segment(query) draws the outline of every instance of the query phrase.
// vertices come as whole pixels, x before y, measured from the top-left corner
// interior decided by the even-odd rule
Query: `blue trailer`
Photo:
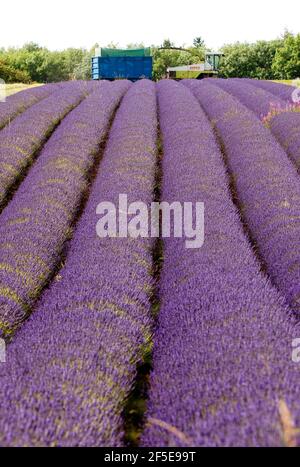
[[[124,79],[135,81],[143,78],[152,79],[152,70],[153,64],[150,49],[131,49],[127,50],[113,49],[100,49],[99,53],[92,58],[92,80],[107,79],[107,80]]]

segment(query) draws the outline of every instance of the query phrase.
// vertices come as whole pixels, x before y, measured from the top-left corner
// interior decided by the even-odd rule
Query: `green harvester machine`
[[[190,78],[197,79],[202,79],[208,77],[217,77],[218,73],[220,61],[223,54],[218,52],[207,52],[205,55],[205,61],[196,64],[186,65],[175,67],[169,67],[167,70],[167,78],[178,80]]]

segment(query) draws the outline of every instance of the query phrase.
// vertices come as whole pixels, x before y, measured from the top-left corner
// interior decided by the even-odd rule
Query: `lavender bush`
[[[184,83],[193,91],[215,126],[223,145],[229,168],[233,178],[241,211],[256,244],[265,266],[274,283],[285,296],[289,304],[294,307],[298,315],[300,311],[300,252],[298,246],[300,231],[300,225],[298,221],[300,214],[300,181],[296,169],[280,145],[275,140],[268,129],[257,119],[255,115],[233,97],[216,86],[206,83],[198,83],[189,79]]]
[[[241,103],[251,110],[260,118],[266,116],[274,107],[284,109],[286,106],[286,101],[259,87],[251,85],[256,80],[251,80],[251,84],[241,79],[209,79],[210,84],[215,84],[225,91],[231,94],[241,101]]]
[[[288,154],[291,159],[295,164],[297,168],[299,174],[300,168],[300,113],[290,112],[286,112],[275,116],[271,119],[270,124],[270,128],[272,132],[276,137]]]
[[[69,234],[71,226],[83,193],[87,186],[87,174],[92,165],[100,144],[106,136],[110,119],[122,96],[129,87],[129,81],[112,85],[105,83],[66,117],[48,141],[35,164],[10,203],[0,217],[0,328],[4,334],[10,333],[26,316],[59,259],[63,245]],[[71,90],[71,101],[80,99],[81,94],[75,89],[75,98]],[[66,98],[70,106],[70,96]],[[65,102],[62,108],[67,108]]]
[[[118,202],[119,193],[127,193],[129,202],[139,200],[151,203],[154,184],[157,122],[155,84],[143,80],[133,85],[125,96],[115,118],[99,172],[93,186],[87,206],[76,230],[65,265],[33,314],[16,336],[15,340],[8,347],[7,364],[0,368],[1,375],[0,395],[2,402],[0,424],[0,445],[5,446],[114,446],[122,444],[122,406],[134,380],[137,362],[141,357],[142,347],[149,342],[151,324],[149,295],[152,287],[152,241],[148,239],[112,238],[100,239],[96,234],[96,207],[100,201]],[[84,120],[86,132],[88,122],[81,111],[81,125]],[[104,111],[104,106],[95,101],[95,108]],[[85,146],[92,137],[87,134]]]
[[[295,427],[300,425],[300,402],[297,393],[298,367],[291,362],[291,341],[295,331],[281,297],[262,273],[245,235],[237,212],[232,202],[221,154],[210,125],[202,110],[187,88],[174,82],[166,81],[158,83],[159,116],[163,142],[163,175],[162,198],[169,201],[178,200],[205,201],[205,244],[200,250],[186,250],[183,239],[165,239],[164,244],[164,262],[161,279],[159,324],[155,337],[153,371],[150,384],[150,400],[142,445],[148,446],[273,446],[298,444]],[[202,102],[202,88],[213,109],[216,96],[210,86],[199,86]],[[220,92],[220,96],[225,107],[228,98]],[[222,114],[228,120],[231,114]]]
[[[239,99],[243,104],[254,112],[269,128],[288,154],[291,159],[296,165],[299,171],[300,165],[300,116],[297,107],[293,108],[282,99],[276,98],[271,94],[263,89],[251,85],[254,80],[249,84],[240,79],[219,80],[210,80],[211,84],[215,84]]]
[[[237,79],[236,77],[235,81],[240,81],[244,83],[249,83],[252,85],[262,89],[287,102],[288,103],[292,103],[292,94],[296,87],[280,83],[273,82],[271,81],[251,79],[246,78],[242,79]]]
[[[55,84],[49,84],[47,85],[41,86],[19,92],[7,98],[6,102],[0,102],[0,129],[2,128],[20,113],[39,101],[49,96],[53,92],[59,88],[59,85]]]
[[[75,82],[54,92],[47,98],[33,105],[14,120],[11,125],[3,129],[0,133],[0,205],[3,205],[8,191],[22,173],[22,172],[32,161],[36,153],[41,147],[47,137],[72,108],[74,108],[86,95],[85,91]]]

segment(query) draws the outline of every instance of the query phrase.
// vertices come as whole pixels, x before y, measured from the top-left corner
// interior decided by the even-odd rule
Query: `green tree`
[[[275,78],[274,72],[272,68],[273,61],[275,56],[277,52],[282,46],[282,40],[278,40],[268,41],[260,41],[256,42],[251,50],[251,62],[253,65],[253,72],[250,77],[261,79],[267,79],[267,80]]]
[[[276,52],[272,66],[272,69],[276,78],[281,79],[294,79],[300,76],[300,34],[294,35],[286,32],[283,41],[283,45]]]
[[[30,83],[31,80],[29,75],[25,72],[18,70],[15,69],[0,59],[0,79],[2,79],[7,83],[15,83],[19,82],[24,83]]]
[[[30,77],[32,81],[41,82],[49,82],[62,81],[74,78],[74,74],[77,72],[81,65],[86,60],[87,50],[83,49],[70,48],[62,51],[51,51],[34,43],[27,43],[21,49],[11,48],[4,50],[0,50],[0,57],[3,57],[7,63],[14,69],[27,73]]]
[[[144,43],[140,42],[136,43],[131,43],[126,46],[127,49],[140,49],[145,48],[145,47]]]
[[[42,48],[39,44],[38,44],[34,42],[24,43],[23,49],[29,52],[35,52],[43,49]]]
[[[76,70],[81,66],[85,59],[87,55],[87,51],[85,49],[69,48],[68,48],[61,53],[62,57],[64,72],[66,79],[75,79],[74,75]],[[94,51],[93,49],[93,53],[94,55]]]
[[[84,53],[81,62],[76,65],[73,71],[73,75],[72,78],[74,79],[78,79],[87,80],[91,79],[91,60],[95,53],[95,49],[99,47],[99,46],[100,45],[96,44],[88,51],[84,51]]]
[[[175,47],[175,44],[169,39],[165,39],[163,42],[162,47],[166,48],[170,48]]]
[[[119,48],[119,43],[116,43],[112,41],[106,45],[105,48],[115,49]]]
[[[195,48],[205,48],[205,43],[201,36],[196,37],[193,41],[193,44]]]
[[[224,77],[250,77],[253,69],[253,66],[250,59],[251,55],[251,44],[234,43],[236,44],[227,45],[222,48],[224,55],[220,64],[220,75]]]
[[[153,79],[157,80],[166,77],[167,68],[170,67],[178,66],[182,65],[191,64],[194,62],[194,57],[189,53],[185,51],[175,50],[161,50],[158,48],[152,47],[153,65]]]
[[[220,76],[227,77],[244,77],[264,79],[274,79],[275,75],[272,66],[276,53],[282,46],[282,39],[271,41],[259,41],[253,44],[241,43],[230,44],[223,47],[222,51],[224,55],[221,60],[220,69]]]

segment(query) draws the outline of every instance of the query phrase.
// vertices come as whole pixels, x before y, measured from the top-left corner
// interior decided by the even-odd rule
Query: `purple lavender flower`
[[[102,201],[118,202],[120,193],[127,193],[129,202],[141,200],[149,205],[153,199],[157,145],[157,93],[163,150],[162,201],[205,202],[205,241],[202,249],[186,249],[184,238],[164,239],[164,261],[160,284],[160,313],[154,340],[153,370],[150,382],[149,402],[142,444],[146,446],[300,446],[299,366],[292,362],[292,340],[298,337],[299,319],[292,315],[292,310],[299,311],[299,219],[300,181],[296,170],[284,151],[252,111],[211,81],[184,81],[185,86],[169,80],[157,84],[143,80],[133,85],[126,81],[60,84],[62,95],[93,93],[66,116],[47,142],[29,173],[0,217],[0,327],[3,335],[13,337],[7,346],[6,364],[0,364],[0,446],[121,446],[124,442],[122,411],[136,377],[136,365],[150,345],[153,328],[150,296],[153,290],[152,263],[153,239],[99,238],[96,233],[96,207]],[[41,146],[43,133],[53,130],[53,113],[46,112],[37,122],[33,131],[22,114],[14,121],[22,123],[14,135],[22,135],[22,148],[33,156],[34,144]],[[272,119],[271,129],[291,157],[297,158],[297,138],[293,120],[287,114]],[[242,102],[257,94],[250,85],[233,84],[231,79],[227,85]],[[231,196],[237,199],[242,215],[260,256],[255,255]],[[262,102],[249,102],[255,112],[265,111],[270,95],[263,90],[260,94]],[[96,174],[86,206],[81,216],[82,197],[88,197],[91,169]],[[99,169],[95,164],[106,141],[106,147]],[[285,138],[278,128],[285,123],[289,135]],[[275,288],[262,268],[261,260],[272,280]],[[22,170],[22,162],[16,157],[18,171]],[[11,334],[29,317],[16,334]],[[217,141],[211,122],[217,131]]]
[[[196,200],[205,202],[205,245],[199,250],[185,250],[184,239],[164,239],[164,261],[161,278],[159,323],[155,338],[154,354],[147,422],[142,444],[148,446],[263,446],[292,445],[297,443],[295,427],[300,424],[300,407],[298,386],[299,368],[291,362],[291,338],[297,334],[280,295],[263,274],[244,233],[238,213],[231,200],[228,180],[220,151],[208,120],[190,92],[180,84],[167,81],[158,83],[159,116],[163,142],[163,179],[162,196],[164,200]],[[218,127],[231,121],[241,109],[237,102],[229,109],[226,104],[231,98],[217,88],[196,83],[195,90],[206,109],[211,109]],[[241,116],[245,119],[248,114],[244,109]],[[244,134],[240,144],[250,137]],[[246,163],[248,154],[243,152]],[[247,127],[251,132],[252,122]]]
[[[257,119],[255,115],[233,97],[216,86],[205,82],[201,83],[188,80],[184,83],[193,91],[214,125],[223,144],[228,166],[233,178],[236,191],[242,213],[266,268],[273,282],[285,296],[289,304],[294,307],[298,315],[300,310],[300,252],[298,247],[300,231],[299,219],[300,181],[296,169],[280,145],[275,140],[270,131]]]
[[[47,137],[72,108],[76,107],[86,95],[86,90],[81,87],[76,81],[51,93],[49,97],[42,100],[25,111],[13,120],[12,124],[3,129],[0,133],[0,205],[3,205],[8,191],[15,182],[20,176],[22,172],[33,160],[34,156],[41,147]]]
[[[0,217],[0,329],[5,333],[9,333],[27,316],[34,301],[36,300],[58,261],[64,244],[70,233],[71,226],[83,193],[87,186],[87,174],[92,165],[97,152],[106,135],[110,119],[122,96],[129,87],[129,82],[124,82],[114,85],[105,82],[65,118],[46,144],[37,161],[13,198]],[[60,112],[65,112],[69,105],[78,101],[82,96],[76,89],[66,93],[64,102],[61,95]]]
[[[271,81],[251,79],[246,78],[240,79],[235,78],[236,82],[238,80],[245,83],[249,83],[252,85],[262,89],[287,102],[292,103],[292,94],[296,87],[280,83],[273,82]]]
[[[77,226],[65,265],[31,317],[24,325],[8,348],[7,365],[0,367],[0,397],[2,401],[0,423],[0,446],[114,446],[122,444],[122,409],[135,377],[137,361],[141,358],[142,347],[149,342],[151,327],[149,294],[152,287],[152,239],[110,238],[100,239],[96,234],[96,207],[100,201],[117,202],[120,193],[128,193],[128,202],[142,200],[148,204],[152,201],[156,156],[157,125],[155,84],[142,80],[132,86],[125,96],[114,120],[102,162],[86,208]],[[82,159],[82,150],[93,143],[88,124],[91,114],[78,108],[78,129],[84,124],[85,140],[75,153],[66,159],[71,174],[86,163]],[[106,116],[109,101],[101,104],[95,95],[89,102],[90,110],[94,109],[96,120],[98,111]],[[55,222],[60,222],[58,215],[49,228],[49,239],[55,227]],[[101,133],[95,124],[93,131],[101,139]],[[65,217],[64,210],[59,210],[60,217]],[[78,137],[74,142],[75,147],[80,142]],[[49,251],[54,251],[54,245],[49,245]],[[118,84],[113,89],[117,94]],[[41,199],[41,207],[46,205]]]
[[[281,108],[283,109],[287,106],[286,101],[259,87],[252,85],[255,80],[250,80],[246,82],[242,79],[209,79],[210,84],[215,84],[225,91],[226,91],[234,96],[243,104],[252,111],[260,118],[265,116],[274,108]]]
[[[300,168],[300,113],[294,112],[284,112],[272,118],[270,122],[270,129],[286,151],[291,159],[295,164],[297,168],[299,174]]]
[[[25,90],[8,97],[6,102],[0,102],[0,129],[4,127],[8,123],[12,120],[20,113],[39,101],[49,96],[53,92],[59,88],[59,85],[55,84],[50,84],[41,86],[30,89]]]

